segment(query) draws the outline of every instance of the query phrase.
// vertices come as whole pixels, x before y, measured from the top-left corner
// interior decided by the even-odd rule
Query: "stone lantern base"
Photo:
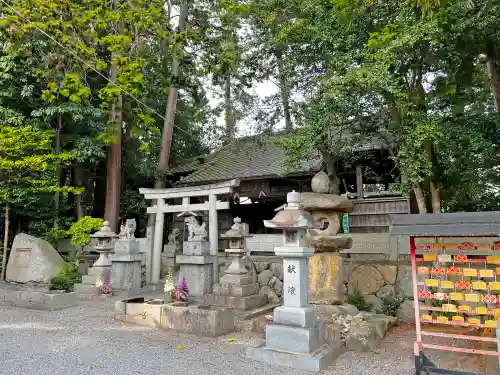
[[[246,353],[246,357],[250,359],[267,363],[273,365],[278,365],[302,370],[306,370],[316,372],[320,372],[336,358],[340,353],[340,345],[324,344],[314,351],[310,353],[303,353],[279,350],[263,346],[257,347],[248,347]],[[287,337],[290,340],[292,336],[291,335]]]
[[[340,343],[326,343],[324,322],[318,318],[316,310],[311,307],[294,307],[282,306],[274,309],[274,324],[266,325],[266,343],[259,347],[247,347],[246,357],[250,359],[293,368],[318,372],[322,370],[340,354]]]
[[[208,305],[217,306],[229,307],[244,311],[256,309],[267,304],[268,300],[267,295],[263,295],[259,294],[259,283],[254,283],[245,267],[241,261],[241,257],[247,252],[243,249],[226,249],[226,253],[230,254],[234,256],[233,261],[218,284],[213,284],[213,293],[204,296],[204,303]]]

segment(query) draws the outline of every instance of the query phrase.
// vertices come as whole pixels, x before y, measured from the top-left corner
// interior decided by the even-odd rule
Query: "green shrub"
[[[404,297],[394,293],[395,292],[390,292],[383,297],[381,298],[382,302],[378,312],[389,316],[396,316],[398,309],[404,300]]]
[[[55,277],[51,279],[50,284],[50,290],[64,290],[67,292],[72,292],[75,284],[81,282],[81,276],[78,270],[77,264],[72,262],[67,262]]]
[[[91,237],[90,238],[91,233],[97,231],[102,228],[104,220],[100,218],[93,218],[89,216],[84,216],[76,222],[72,224],[70,228],[67,232],[71,239],[71,244],[77,248],[71,255],[73,261],[77,261],[84,252],[84,247],[90,243]]]
[[[68,232],[65,230],[61,228],[53,228],[43,234],[42,238],[48,242],[56,249],[57,249],[59,244],[61,240],[68,238]]]
[[[354,306],[360,311],[370,311],[372,305],[367,303],[364,298],[362,294],[357,290],[353,290],[355,291],[351,294],[348,294],[346,298],[346,302]]]
[[[77,222],[73,223],[67,233],[71,237],[71,241],[72,245],[77,246],[82,248],[86,246],[90,243],[90,234],[95,231],[97,231],[102,228],[104,220],[100,218],[93,218],[89,216],[81,217]]]

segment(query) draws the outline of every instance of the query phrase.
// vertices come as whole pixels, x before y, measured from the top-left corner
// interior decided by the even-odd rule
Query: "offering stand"
[[[500,292],[500,212],[485,212],[483,213],[464,213],[409,215],[391,215],[391,235],[409,235],[416,329],[416,338],[414,349],[416,374],[428,373],[453,374],[472,374],[464,371],[438,368],[425,354],[425,349],[430,349],[500,357],[500,352],[493,350],[486,350],[458,347],[450,345],[451,340],[467,340],[500,344],[500,338],[449,333],[444,327],[451,326],[498,330]],[[424,342],[426,337],[443,338],[443,344],[438,345]],[[444,330],[425,330],[428,325],[440,325]]]

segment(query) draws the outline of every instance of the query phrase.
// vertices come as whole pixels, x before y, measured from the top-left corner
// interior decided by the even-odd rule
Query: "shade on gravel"
[[[247,345],[255,345],[261,340],[259,336],[244,330],[224,337],[214,338],[202,338],[190,335],[123,324],[113,319],[113,305],[101,302],[81,302],[80,306],[58,311],[47,312],[0,306],[0,374],[11,375],[17,374],[30,375],[76,375],[81,374],[104,375],[257,375],[289,375],[310,374],[308,372],[267,365],[242,358],[241,353]],[[389,337],[383,341],[389,344],[387,348],[383,346],[374,353],[345,353],[324,373],[333,375],[400,375],[413,374],[412,339],[407,339],[395,344],[395,337]]]

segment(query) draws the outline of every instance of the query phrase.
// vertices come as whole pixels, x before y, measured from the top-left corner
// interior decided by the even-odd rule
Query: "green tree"
[[[6,249],[9,241],[8,237],[9,215],[10,206],[21,203],[27,205],[34,201],[34,197],[42,192],[60,191],[64,193],[75,192],[74,188],[68,187],[60,188],[57,173],[60,167],[71,162],[73,155],[66,153],[60,153],[56,154],[52,152],[52,141],[55,133],[48,131],[41,131],[29,126],[22,126],[0,125],[0,204],[3,208],[5,220],[4,249]],[[4,280],[5,273],[6,253],[3,259],[1,280]]]

